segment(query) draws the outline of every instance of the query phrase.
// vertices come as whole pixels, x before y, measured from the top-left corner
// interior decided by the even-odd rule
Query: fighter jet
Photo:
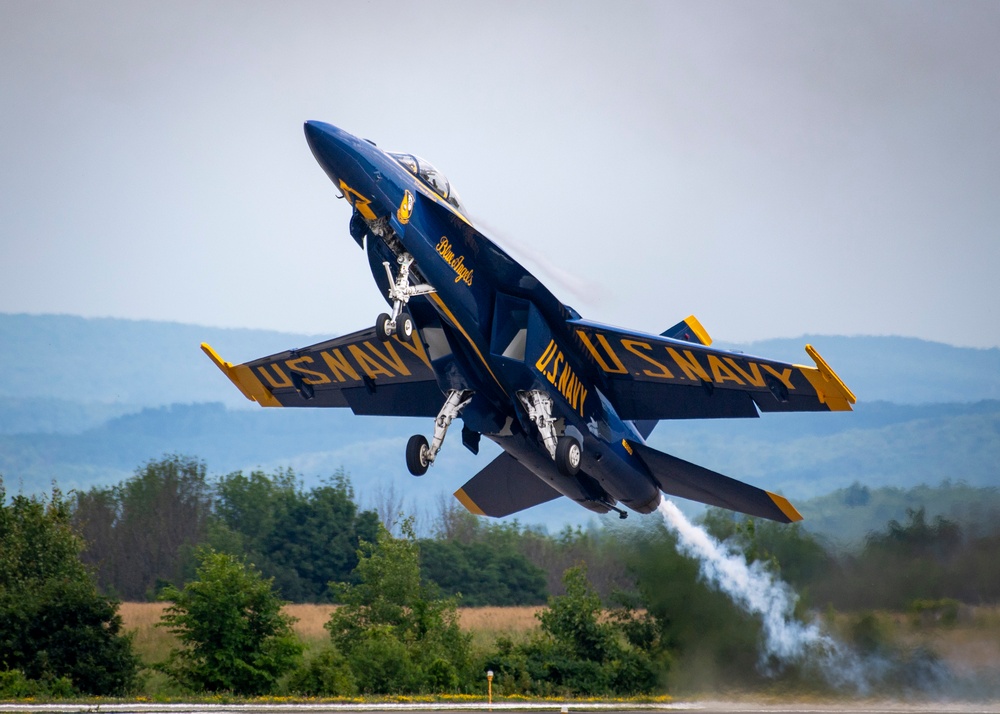
[[[421,476],[439,459],[448,430],[460,418],[462,444],[477,455],[483,435],[504,450],[454,494],[474,514],[503,517],[563,496],[596,513],[650,513],[658,507],[662,493],[785,523],[802,519],[786,498],[654,449],[645,442],[659,420],[758,417],[760,412],[849,411],[857,398],[810,344],[804,347],[814,366],[797,365],[715,348],[707,332],[693,315],[655,336],[585,320],[476,226],[449,180],[431,164],[414,154],[389,152],[328,123],[306,122],[305,137],[319,165],[354,210],[347,230],[367,256],[369,268],[389,307],[365,330],[233,366],[204,343],[202,349],[247,398],[265,407],[344,407],[360,415],[409,416],[433,418],[431,439],[415,434],[406,445],[405,462],[412,475]]]

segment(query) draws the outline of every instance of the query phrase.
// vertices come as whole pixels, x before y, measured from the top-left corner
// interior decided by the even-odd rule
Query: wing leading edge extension
[[[247,398],[267,407],[346,407],[360,415],[403,416],[436,416],[442,403],[442,396],[422,339],[402,340],[395,336],[383,341],[376,338],[374,329],[369,329],[307,347],[275,354],[235,366],[225,361],[206,343],[201,348]]]
[[[583,320],[569,322],[584,355],[589,355],[605,376],[610,391],[609,398],[622,418],[636,420],[736,417],[757,417],[759,412],[822,411],[850,411],[856,397],[810,344],[805,350],[815,363],[815,367],[785,363],[713,348],[699,342],[631,332]]]

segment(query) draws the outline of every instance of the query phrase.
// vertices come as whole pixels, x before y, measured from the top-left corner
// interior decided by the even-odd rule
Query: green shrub
[[[311,657],[291,674],[285,683],[284,688],[289,693],[311,696],[355,696],[358,690],[354,675],[344,656],[332,647],[327,647]]]
[[[437,598],[421,578],[418,547],[410,520],[402,524],[404,538],[396,539],[381,525],[374,543],[363,542],[358,552],[359,562],[353,573],[357,583],[332,586],[343,605],[334,612],[326,625],[334,648],[343,656],[353,675],[357,690],[364,694],[410,693],[459,691],[469,678],[471,662],[470,651],[471,636],[461,632],[458,623],[457,601],[453,598]]]
[[[281,613],[282,602],[273,591],[271,580],[265,580],[254,566],[230,555],[203,549],[198,553],[199,565],[195,580],[187,583],[182,591],[167,586],[160,598],[173,601],[165,610],[160,624],[178,637],[181,645],[160,668],[182,685],[194,691],[226,691],[243,695],[261,695],[273,691],[279,679],[295,667],[303,648],[291,629],[292,618]]]
[[[917,627],[925,627],[934,625],[953,626],[957,623],[961,604],[958,600],[950,598],[944,598],[935,600],[918,599],[911,602],[907,608],[912,617],[913,624]]]
[[[78,694],[70,678],[64,677],[39,679],[28,679],[23,672],[17,669],[0,671],[0,700],[32,698],[53,699],[68,698]]]
[[[523,644],[515,645],[508,639],[498,639],[495,651],[488,656],[485,667],[495,672],[497,688],[504,694],[559,695],[634,695],[651,692],[658,684],[660,671],[666,660],[657,658],[660,648],[655,626],[647,616],[622,609],[605,618],[601,600],[587,580],[585,567],[579,566],[566,571],[563,579],[566,595],[550,598],[548,608],[539,613],[541,632]]]

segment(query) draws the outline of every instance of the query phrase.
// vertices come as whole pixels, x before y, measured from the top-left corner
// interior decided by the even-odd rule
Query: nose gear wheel
[[[412,317],[404,309],[411,297],[437,292],[434,287],[426,283],[418,285],[410,285],[410,273],[414,258],[409,254],[404,252],[397,259],[399,267],[398,275],[394,277],[388,261],[382,261],[389,281],[388,297],[393,303],[391,314],[383,313],[377,318],[375,327],[377,335],[383,341],[393,334],[399,334],[405,339],[411,339],[415,326]]]

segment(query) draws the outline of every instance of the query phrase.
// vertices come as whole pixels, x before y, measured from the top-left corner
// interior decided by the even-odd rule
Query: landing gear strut
[[[434,433],[430,446],[423,435],[414,435],[409,439],[406,450],[407,469],[415,476],[422,476],[434,461],[441,448],[448,429],[452,422],[472,398],[474,392],[467,390],[450,390],[444,404],[435,420]]]
[[[375,326],[377,337],[381,340],[386,340],[391,334],[399,334],[405,339],[411,339],[414,331],[414,323],[411,316],[404,309],[411,297],[435,292],[435,288],[428,284],[424,284],[413,286],[409,285],[410,271],[414,259],[409,253],[403,253],[397,260],[400,266],[398,276],[393,277],[389,262],[382,262],[389,280],[388,297],[393,301],[392,314],[383,313],[377,318]]]
[[[544,392],[537,390],[516,393],[519,399],[538,429],[544,444],[560,473],[566,476],[574,476],[579,472],[582,459],[582,447],[575,437],[567,435],[559,437],[555,426],[556,420],[552,415],[553,400]]]

